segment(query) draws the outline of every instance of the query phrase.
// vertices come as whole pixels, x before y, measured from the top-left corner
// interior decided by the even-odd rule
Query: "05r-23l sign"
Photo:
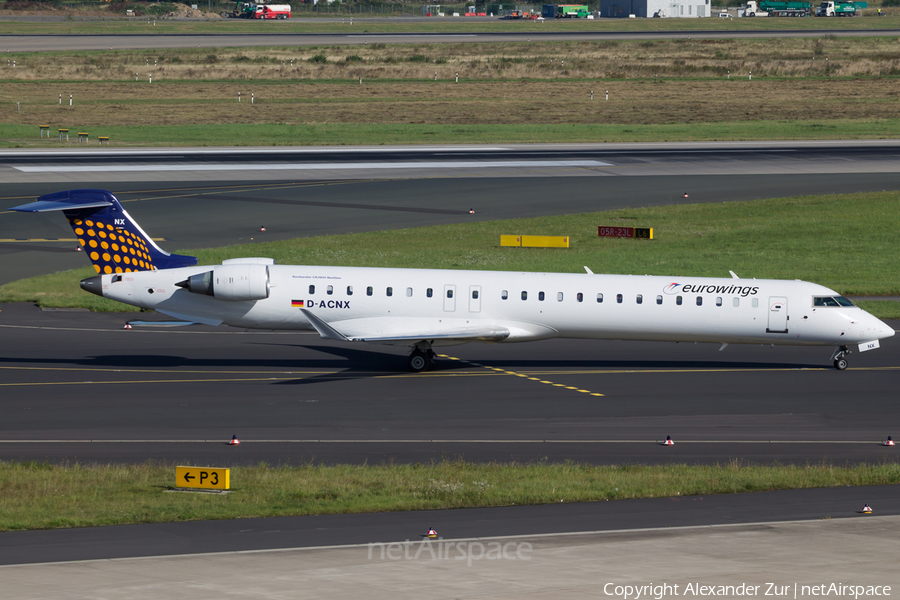
[[[194,467],[188,466],[176,466],[176,486],[180,488],[188,488],[219,489],[226,490],[230,489],[230,469],[226,468]]]

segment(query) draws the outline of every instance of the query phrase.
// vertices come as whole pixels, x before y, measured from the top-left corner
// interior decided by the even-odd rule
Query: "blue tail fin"
[[[197,257],[169,254],[158,247],[153,241],[127,213],[113,194],[104,190],[80,189],[54,193],[39,197],[37,202],[15,207],[10,209],[23,212],[44,212],[61,210],[73,228],[79,242],[98,273],[116,273],[174,268],[197,265]]]

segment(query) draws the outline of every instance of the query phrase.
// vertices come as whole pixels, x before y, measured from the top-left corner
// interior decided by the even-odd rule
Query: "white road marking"
[[[529,168],[566,167],[607,167],[613,164],[594,160],[573,160],[567,161],[545,160],[531,161],[458,161],[367,163],[311,163],[265,164],[186,164],[146,165],[98,165],[76,166],[72,165],[18,166],[12,168],[21,172],[30,173],[118,172],[226,171],[246,171],[293,170],[304,171],[327,170],[358,170],[441,169]]]

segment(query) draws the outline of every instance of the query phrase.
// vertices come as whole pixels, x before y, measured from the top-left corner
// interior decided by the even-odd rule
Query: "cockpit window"
[[[841,296],[836,297],[814,297],[813,299],[815,307],[821,307],[854,306],[852,302]]]

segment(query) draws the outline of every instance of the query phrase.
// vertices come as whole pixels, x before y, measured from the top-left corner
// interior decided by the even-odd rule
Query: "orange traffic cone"
[[[883,442],[883,445],[886,446],[894,446],[895,444],[891,436],[888,436],[887,440]]]
[[[261,226],[259,230],[261,232],[266,232],[266,228],[263,226]]]
[[[76,246],[75,251],[78,252],[82,252],[83,250],[80,246]]]
[[[871,507],[867,504],[865,504],[863,510],[861,511],[865,514],[871,514],[873,511]]]
[[[232,440],[227,444],[230,445],[235,446],[240,444],[240,442],[236,436],[234,434]]]
[[[663,444],[663,445],[668,446],[673,446],[674,444],[674,442],[671,437],[667,435],[666,439]]]
[[[434,528],[430,528],[427,534],[426,534],[428,538],[436,538],[437,536],[436,530]]]
[[[689,196],[687,192],[686,191],[683,195],[683,198],[688,198]]]
[[[469,213],[470,214],[475,214],[475,213],[474,209],[470,208]]]
[[[124,327],[124,329],[132,329],[132,325],[130,323],[126,323]]]

